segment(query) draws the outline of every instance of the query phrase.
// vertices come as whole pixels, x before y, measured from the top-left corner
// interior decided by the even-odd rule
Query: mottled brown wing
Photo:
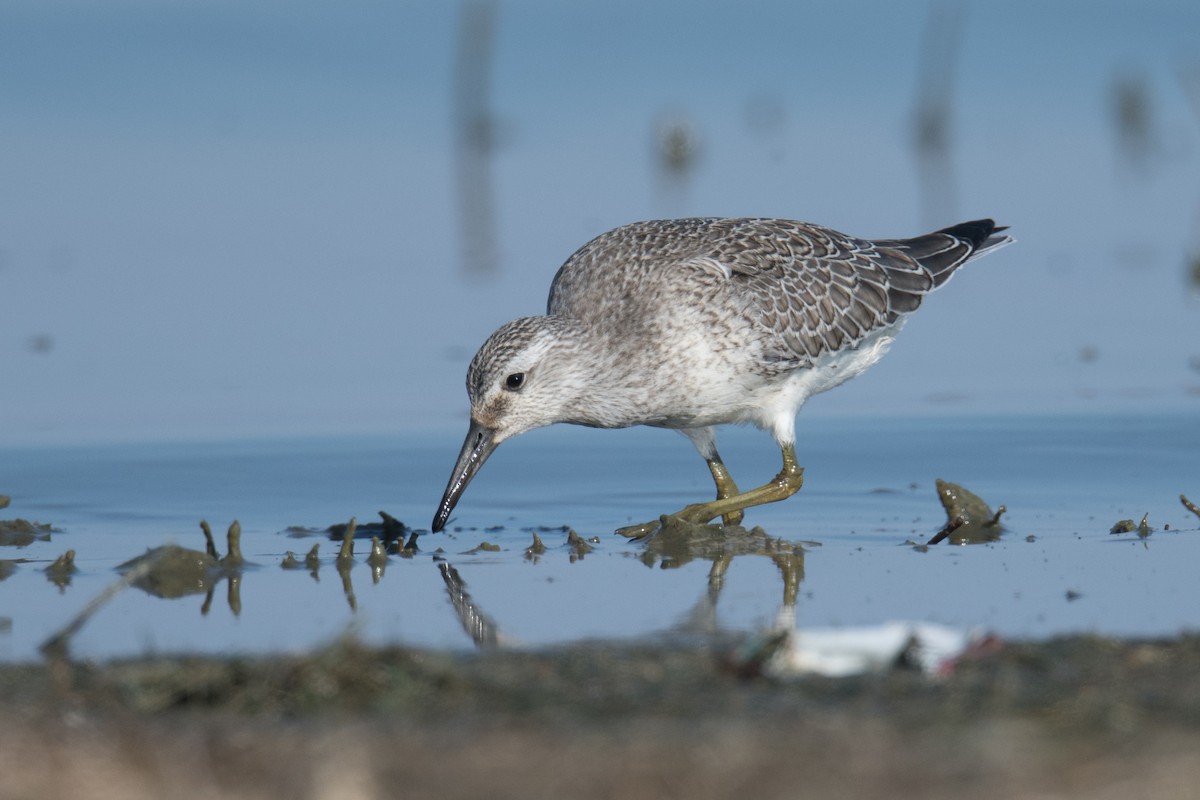
[[[561,267],[549,292],[548,312],[583,318],[603,316],[656,287],[663,271],[687,262],[699,267],[713,280],[728,281],[774,347],[768,347],[767,357],[784,369],[810,364],[821,355],[856,345],[870,334],[918,308],[925,295],[945,282],[957,267],[982,250],[1009,242],[989,219],[970,222],[912,239],[872,241],[851,237],[821,226],[787,220],[752,218],[729,219],[693,218],[632,223],[603,234],[582,247]],[[629,269],[635,262],[645,269]]]
[[[729,267],[731,279],[760,315],[760,324],[777,334],[778,350],[769,356],[787,366],[802,366],[827,353],[854,346],[876,330],[896,322],[901,315],[917,309],[923,296],[935,286],[933,278],[919,263],[897,248],[879,248],[870,241],[853,238],[823,227],[785,220],[721,220],[711,223],[712,258]]]

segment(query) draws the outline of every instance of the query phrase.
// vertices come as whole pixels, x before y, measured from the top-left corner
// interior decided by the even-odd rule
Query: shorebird
[[[470,481],[499,443],[529,430],[561,422],[610,429],[639,425],[676,429],[688,437],[707,463],[716,487],[716,500],[686,506],[675,516],[702,525],[720,516],[726,525],[740,524],[745,508],[788,498],[800,489],[804,477],[795,455],[794,418],[807,399],[862,373],[884,354],[908,316],[965,263],[1014,241],[990,219],[970,221],[910,239],[865,240],[810,223],[766,218],[695,218],[638,222],[615,228],[584,245],[561,266],[551,285],[546,315],[519,318],[500,327],[481,347],[469,365],[466,382],[471,408],[470,427],[431,527],[440,532]],[[740,492],[717,452],[715,425],[748,422],[774,435],[784,462],[776,478],[755,489]],[[650,533],[656,522],[619,529],[625,536]]]

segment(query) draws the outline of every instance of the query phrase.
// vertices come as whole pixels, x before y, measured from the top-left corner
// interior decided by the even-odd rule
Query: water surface
[[[596,637],[626,638],[764,629],[788,611],[780,559],[748,554],[732,558],[719,585],[709,580],[712,563],[700,557],[675,566],[611,532],[620,525],[644,521],[711,495],[706,468],[683,437],[657,430],[599,431],[561,427],[535,432],[501,447],[468,490],[445,534],[418,536],[415,555],[390,558],[380,575],[365,562],[370,542],[360,540],[346,581],[335,567],[336,543],[320,532],[297,536],[290,528],[322,529],[353,517],[368,523],[383,509],[413,528],[426,530],[461,440],[458,429],[396,436],[8,449],[0,466],[0,492],[13,498],[0,517],[36,519],[56,527],[49,540],[0,549],[2,559],[24,559],[0,585],[0,659],[37,659],[37,647],[118,577],[114,567],[149,548],[170,543],[203,550],[198,520],[209,519],[223,551],[225,526],[239,519],[247,561],[230,603],[230,580],[219,581],[208,604],[203,593],[165,600],[131,588],[120,593],[79,631],[70,648],[79,657],[104,658],[156,652],[276,652],[307,649],[350,631],[371,642],[473,648],[440,566],[454,566],[472,605],[503,643],[536,646]],[[799,419],[798,448],[807,484],[791,501],[748,511],[746,524],[803,547],[794,613],[800,628],[870,624],[895,619],[922,619],[1019,638],[1086,631],[1126,636],[1169,635],[1200,626],[1200,597],[1194,567],[1200,554],[1200,520],[1179,503],[1180,492],[1200,500],[1200,421],[1194,413],[1149,415],[995,416]],[[934,490],[935,478],[953,480],[1007,511],[1002,539],[987,545],[917,548],[947,521]],[[767,435],[736,428],[722,433],[722,452],[742,487],[774,475],[779,455]],[[70,547],[80,569],[61,590],[44,575],[44,566]],[[286,550],[302,555],[318,541],[322,563],[317,573],[280,568]],[[1109,534],[1115,521],[1149,514],[1150,537]],[[567,543],[568,528],[590,542],[588,553]],[[536,530],[547,549],[536,557],[526,555]]]

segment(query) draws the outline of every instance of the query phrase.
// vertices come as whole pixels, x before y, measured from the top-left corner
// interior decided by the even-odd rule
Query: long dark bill
[[[494,440],[495,431],[472,420],[467,435],[438,509],[432,523],[432,529],[434,533],[441,531],[465,489],[475,474],[497,446]]]

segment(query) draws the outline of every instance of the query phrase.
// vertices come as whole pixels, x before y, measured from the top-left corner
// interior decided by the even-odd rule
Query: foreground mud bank
[[[963,660],[937,679],[904,668],[852,678],[782,680],[749,676],[733,662],[737,644],[671,648],[609,643],[584,644],[534,652],[496,650],[467,655],[400,649],[370,649],[346,640],[304,657],[146,659],[101,665],[60,662],[0,668],[0,747],[7,755],[0,796],[56,798],[108,792],[125,797],[189,796],[406,797],[722,797],[735,793],[758,797],[957,797],[969,789],[972,797],[1193,797],[1200,782],[1200,636],[1138,642],[1082,637],[1000,645]]]

